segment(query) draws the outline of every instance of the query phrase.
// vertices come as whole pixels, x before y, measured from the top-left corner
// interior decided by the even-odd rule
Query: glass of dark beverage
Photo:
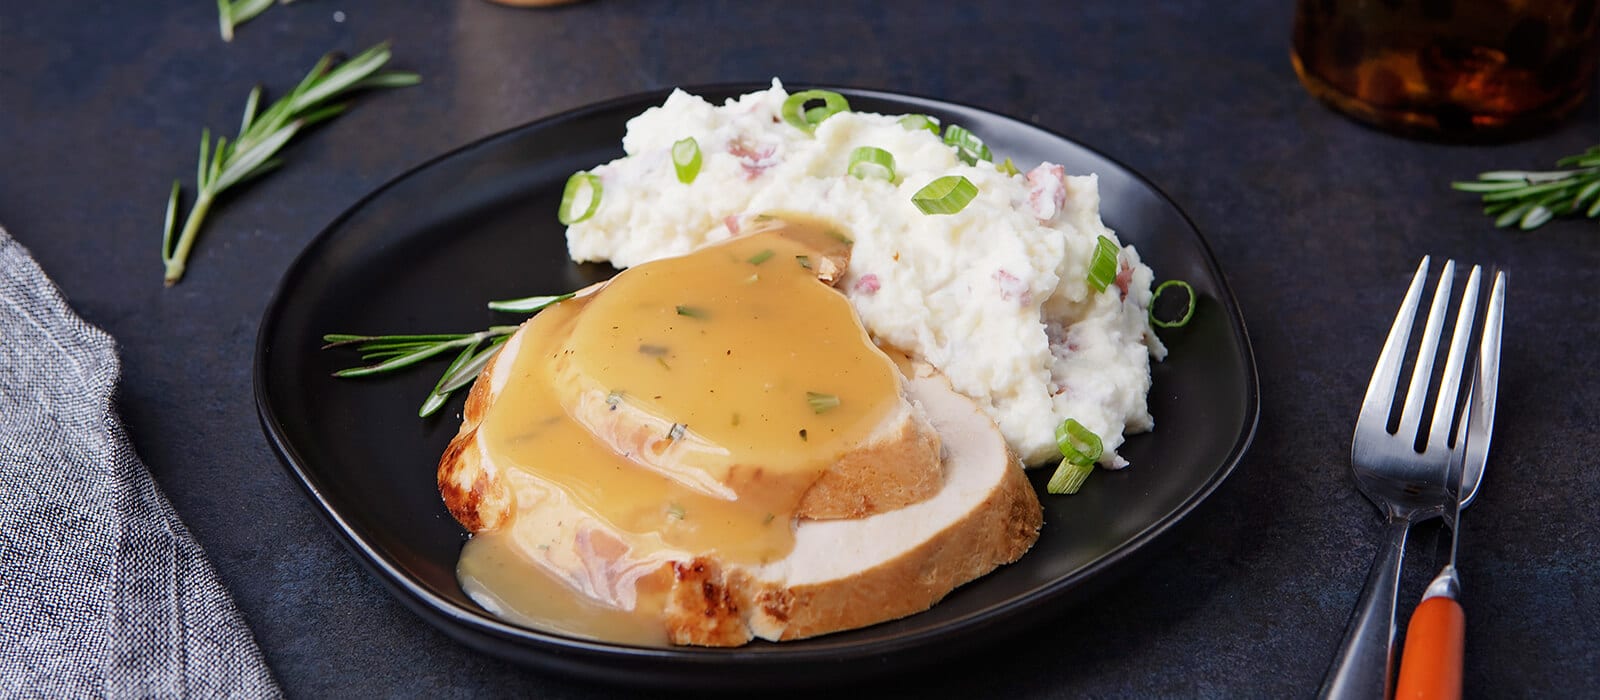
[[[1581,104],[1594,86],[1600,64],[1600,0],[1297,0],[1291,58],[1302,83],[1314,96],[1342,113],[1378,127],[1410,136],[1463,141],[1501,140],[1530,135],[1551,127]]]

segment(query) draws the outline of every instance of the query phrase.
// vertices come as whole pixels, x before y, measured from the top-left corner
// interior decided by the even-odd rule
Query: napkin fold
[[[134,451],[113,402],[121,367],[111,337],[78,317],[24,248],[0,227],[0,695],[32,697],[280,697],[257,643],[216,573]]]

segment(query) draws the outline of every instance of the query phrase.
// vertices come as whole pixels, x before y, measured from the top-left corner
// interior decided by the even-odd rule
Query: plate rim
[[[267,359],[272,350],[271,337],[298,281],[314,259],[355,215],[393,187],[437,165],[530,130],[542,131],[631,104],[643,109],[659,104],[676,88],[692,94],[742,94],[771,86],[760,82],[724,82],[671,87],[627,94],[569,109],[489,134],[414,164],[357,199],[312,237],[286,268],[263,311],[254,348],[252,386],[258,421],[278,460],[311,501],[342,544],[408,608],[446,634],[478,650],[523,663],[564,670],[592,680],[627,683],[642,680],[629,674],[642,674],[651,681],[670,680],[669,676],[639,668],[600,676],[592,665],[596,661],[663,661],[686,668],[837,662],[841,654],[886,656],[927,649],[931,644],[952,637],[967,642],[948,649],[947,654],[998,634],[999,622],[1015,622],[1025,613],[1081,591],[1086,580],[1099,578],[1143,553],[1212,496],[1235,471],[1252,444],[1260,422],[1259,370],[1242,311],[1210,244],[1188,213],[1144,174],[1091,145],[1044,126],[986,108],[952,100],[874,88],[801,82],[785,83],[785,88],[826,89],[852,97],[974,111],[1070,143],[1121,169],[1180,218],[1197,244],[1206,270],[1216,279],[1229,330],[1240,348],[1244,374],[1245,420],[1221,464],[1202,486],[1160,518],[1085,566],[1039,587],[929,629],[912,631],[886,639],[828,644],[826,635],[802,647],[733,648],[729,649],[639,647],[571,637],[515,625],[459,606],[414,581],[359,535],[326,496],[320,482],[290,441],[269,399]],[[681,687],[750,686],[749,683],[694,682]],[[584,654],[584,659],[539,660],[543,654]],[[946,656],[929,654],[928,664]]]

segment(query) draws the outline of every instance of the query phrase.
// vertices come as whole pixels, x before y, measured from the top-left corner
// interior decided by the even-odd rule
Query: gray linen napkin
[[[207,559],[134,452],[112,401],[121,369],[111,337],[76,316],[24,248],[0,228],[0,695],[11,697],[281,697],[248,627]]]

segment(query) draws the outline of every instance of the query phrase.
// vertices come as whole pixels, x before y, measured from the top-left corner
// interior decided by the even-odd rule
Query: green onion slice
[[[1119,247],[1112,241],[1103,235],[1098,237],[1087,277],[1087,283],[1098,292],[1104,292],[1115,279],[1118,272],[1118,259]]]
[[[692,318],[701,319],[706,318],[707,313],[703,309],[696,307],[684,305],[677,305],[675,310],[678,315]]]
[[[969,165],[975,165],[977,161],[992,161],[992,153],[982,140],[963,127],[953,124],[945,128],[943,139],[945,143],[957,149],[957,155],[965,163]]]
[[[977,186],[963,176],[950,175],[935,179],[915,193],[912,198],[914,205],[925,214],[936,214],[943,215],[954,214],[964,209],[976,196],[978,192]]]
[[[790,95],[783,103],[781,113],[784,121],[809,134],[814,132],[815,128],[825,120],[837,113],[851,111],[847,99],[838,93],[824,90],[807,90]],[[821,100],[824,105],[807,109],[806,103]]]
[[[842,401],[835,395],[807,391],[806,394],[807,401],[812,410],[817,414],[821,414],[839,406]]]
[[[1085,465],[1076,464],[1068,460],[1063,460],[1047,483],[1047,493],[1058,495],[1070,495],[1078,492],[1090,474],[1092,474],[1095,468],[1093,464]]]
[[[588,219],[595,213],[600,202],[603,190],[599,177],[589,172],[579,172],[572,175],[566,183],[558,212],[558,220],[565,225],[571,225]]]
[[[848,173],[858,179],[877,178],[891,182],[896,179],[894,155],[883,149],[869,146],[857,147],[852,151],[849,160]]]
[[[935,118],[931,116],[922,114],[908,114],[903,116],[898,120],[898,124],[908,130],[927,130],[931,132],[936,136],[940,135],[940,122]]]
[[[1072,418],[1068,418],[1056,428],[1055,435],[1057,444],[1066,461],[1076,465],[1091,466],[1103,455],[1103,445],[1100,437]]]
[[[1021,173],[1009,157],[995,166],[997,171],[1008,176],[1015,176]]]
[[[753,265],[760,265],[775,255],[775,251],[771,249],[765,249],[750,257],[747,262]]]
[[[671,149],[671,154],[677,178],[681,183],[688,184],[695,180],[701,168],[702,160],[701,152],[696,141],[693,137],[688,137],[674,143]]]
[[[1196,295],[1193,287],[1183,280],[1166,280],[1156,287],[1150,303],[1149,314],[1150,323],[1161,328],[1175,328],[1184,326],[1190,321],[1197,305]],[[1155,314],[1156,306],[1164,290],[1174,286],[1182,288],[1186,295],[1187,301],[1184,313],[1175,321],[1164,321],[1157,318]]]

